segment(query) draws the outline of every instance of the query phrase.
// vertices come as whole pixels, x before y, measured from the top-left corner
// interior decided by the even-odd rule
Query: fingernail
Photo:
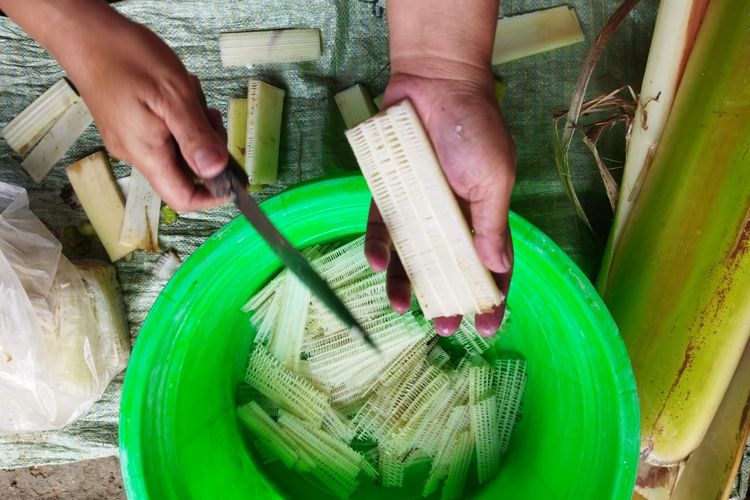
[[[495,335],[502,323],[502,309],[500,306],[493,308],[492,312],[475,316],[475,326],[480,336],[486,337]]]
[[[440,336],[450,336],[457,330],[460,325],[461,321],[461,316],[452,316],[450,317],[439,317],[434,319],[434,323],[436,331]]]
[[[411,305],[407,305],[399,299],[397,300],[391,301],[391,306],[393,310],[397,313],[402,314],[409,310],[409,306]]]
[[[383,242],[376,240],[371,240],[366,243],[366,256],[372,270],[378,272],[384,270],[388,265],[390,258],[390,249]]]
[[[211,147],[207,147],[198,150],[195,154],[194,161],[199,174],[204,175],[209,175],[214,173],[223,167],[222,162],[222,154],[218,149]]]

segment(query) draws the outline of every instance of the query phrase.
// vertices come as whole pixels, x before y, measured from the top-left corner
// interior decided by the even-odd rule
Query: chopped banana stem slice
[[[113,262],[123,257],[133,251],[135,247],[129,244],[120,244],[120,238],[125,210],[122,195],[112,173],[106,153],[99,151],[65,168],[70,182],[81,204],[104,247],[109,257]]]
[[[428,318],[489,312],[501,302],[501,295],[491,275],[477,255],[469,229],[455,197],[446,180],[431,144],[411,103],[407,99],[350,130],[346,134],[403,264],[424,314]]]
[[[490,345],[486,339],[478,334],[473,324],[473,319],[465,317],[460,324],[456,332],[450,338],[451,343],[460,345],[466,352],[470,356],[483,354],[490,346]]]
[[[452,454],[452,459],[450,463],[441,498],[443,500],[451,500],[461,498],[464,486],[474,451],[473,444],[473,438],[470,430],[466,430],[459,433],[455,440],[455,450]]]
[[[245,154],[245,168],[251,185],[275,184],[277,178],[282,114],[285,91],[258,80],[250,80],[248,88]]]
[[[369,118],[377,112],[377,108],[372,100],[368,91],[361,84],[357,84],[334,95],[334,99],[342,116],[345,125],[347,129],[355,126]]]
[[[427,497],[433,494],[438,488],[441,482],[447,475],[449,471],[451,457],[454,451],[455,437],[459,432],[469,429],[469,411],[467,406],[455,406],[450,415],[441,435],[437,453],[433,459],[432,467],[423,489],[423,496]]]
[[[382,478],[382,485],[388,487],[399,487],[403,486],[404,480],[405,465],[395,451],[386,447],[379,447],[379,471]]]
[[[238,415],[240,420],[256,437],[261,442],[287,467],[293,468],[300,458],[298,453],[295,450],[294,442],[285,437],[285,433],[271,417],[255,402],[251,402],[238,408]]]
[[[256,347],[251,356],[246,376],[246,382],[265,396],[277,403],[279,407],[301,418],[311,421],[317,425],[321,425],[329,408],[328,397],[323,393],[314,387],[306,380],[284,369],[278,361],[262,347]]]
[[[326,431],[335,436],[344,442],[349,443],[354,439],[356,432],[354,428],[349,421],[342,417],[331,407],[324,416],[322,428]]]
[[[126,200],[128,196],[129,192],[130,180],[130,176],[127,176],[116,179],[118,187],[119,187],[123,197]]]
[[[310,61],[319,59],[321,55],[321,42],[319,29],[279,29],[275,30],[229,33],[220,33],[219,38],[219,44],[221,60],[224,67],[274,63],[284,63]]]
[[[79,99],[69,106],[60,117],[44,135],[28,156],[22,161],[22,166],[35,182],[41,182],[57,162],[64,156],[67,151],[83,133],[93,121],[92,117],[83,100]]]
[[[497,419],[500,435],[500,451],[503,455],[507,450],[510,440],[512,431],[517,418],[526,381],[526,360],[512,359],[514,360],[499,360],[495,362],[495,391],[498,399],[497,410]]]
[[[498,432],[496,395],[487,398],[472,404],[470,409],[471,427],[475,442],[477,455],[478,482],[483,483],[494,476],[499,467],[501,453]]]
[[[158,235],[161,199],[148,181],[137,169],[133,168],[130,177],[128,195],[125,206],[125,212],[120,239],[121,244],[131,246],[151,252],[159,252]]]
[[[299,420],[300,423],[311,433],[316,437],[335,454],[343,461],[349,462],[353,467],[364,470],[364,468],[370,469],[366,464],[365,457],[352,448],[349,443],[329,433],[324,429],[318,428],[306,421]]]
[[[300,366],[302,346],[311,294],[309,288],[292,273],[286,273],[281,297],[277,323],[274,329],[269,345],[270,352],[275,355],[284,367],[294,372],[299,371]]]
[[[243,306],[242,311],[245,312],[258,311],[263,304],[269,301],[280,288],[283,285],[286,273],[282,272],[278,274],[257,293]]]
[[[11,148],[20,155],[25,155],[41,138],[52,126],[64,111],[80,98],[70,86],[65,79],[61,79],[41,95],[17,116],[7,124],[1,133]]]
[[[492,64],[496,65],[559,48],[584,41],[584,36],[575,12],[572,8],[565,5],[552,8],[515,16],[501,18],[497,24],[492,60]]]
[[[286,412],[282,412],[278,422],[307,454],[311,457],[315,464],[313,471],[319,470],[322,474],[319,476],[326,486],[339,496],[345,498],[351,494],[358,485],[357,477],[361,470],[358,464],[353,463],[352,458],[347,455],[342,455],[339,446],[334,447],[328,439],[321,439],[321,432],[311,432],[311,427],[301,420]],[[359,461],[364,461],[363,457],[352,450],[350,451],[359,456]]]
[[[348,497],[358,486],[359,478],[376,479],[380,470],[383,485],[398,486],[425,470],[424,460],[432,463],[424,488],[425,496],[434,493],[444,481],[443,498],[460,498],[470,463],[476,454],[480,481],[485,481],[496,471],[514,425],[525,380],[525,361],[500,359],[491,366],[480,354],[489,346],[470,343],[468,339],[476,334],[468,319],[464,322],[466,339],[454,346],[468,345],[463,351],[450,349],[450,354],[436,343],[437,334],[432,323],[410,311],[402,315],[393,313],[381,299],[386,296],[384,276],[367,270],[361,238],[334,249],[307,248],[304,252],[325,276],[348,305],[359,312],[374,308],[363,324],[381,347],[381,356],[374,356],[361,339],[350,337],[313,297],[292,300],[296,308],[290,317],[307,316],[294,322],[304,328],[298,366],[288,371],[260,344],[251,356],[247,379],[250,385],[243,401],[252,400],[271,417],[277,417],[285,439],[292,440],[292,448],[302,458],[289,468],[308,471],[338,497]],[[243,310],[253,312],[252,322],[270,331],[288,332],[289,327],[279,328],[289,311],[282,312],[289,272],[283,270],[251,299]],[[277,338],[287,340],[287,334]]]
[[[428,353],[427,358],[426,358],[429,363],[439,368],[441,368],[447,364],[450,360],[450,355],[446,351],[436,344]]]
[[[481,364],[483,365],[470,367],[469,372],[469,380],[470,386],[469,391],[471,405],[475,404],[488,397],[494,392],[494,376],[492,368],[485,364]]]
[[[255,345],[268,345],[279,315],[281,300],[281,294],[275,294],[269,303],[268,308],[263,315],[257,314],[253,318],[253,323],[257,330],[257,334],[255,340]],[[257,316],[261,320],[258,322],[254,321]]]

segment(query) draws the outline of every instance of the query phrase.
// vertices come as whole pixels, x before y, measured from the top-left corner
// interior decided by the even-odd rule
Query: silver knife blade
[[[267,243],[288,269],[293,273],[310,289],[312,293],[322,301],[349,330],[351,334],[359,335],[375,350],[380,351],[374,341],[324,279],[315,271],[307,260],[277,229],[248,192],[249,181],[245,171],[230,155],[226,169],[216,178],[204,181],[204,185],[214,196],[223,198],[230,195],[236,205],[245,217]]]

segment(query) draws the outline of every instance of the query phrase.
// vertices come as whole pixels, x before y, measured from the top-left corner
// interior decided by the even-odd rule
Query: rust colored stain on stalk
[[[750,243],[750,208],[749,208],[745,218],[743,227],[739,232],[735,243],[729,255],[729,260],[735,260],[744,255],[747,254]]]
[[[691,339],[689,342],[684,355],[683,361],[680,367],[677,372],[677,375],[668,393],[667,397],[668,399],[675,390],[680,382],[682,377],[687,369],[691,366],[691,362],[693,359],[693,352],[695,349],[694,339]]]
[[[678,82],[682,79],[688,60],[704,18],[708,5],[708,0],[694,0],[692,3],[692,10],[688,25],[688,39],[685,45],[680,68],[680,72],[678,78]]]
[[[732,278],[737,269],[740,265],[740,260],[747,255],[750,248],[750,209],[749,209],[740,229],[734,244],[728,254],[725,260],[726,264],[726,271],[715,294],[716,299],[714,311],[714,318],[718,318],[726,300],[727,296],[731,291],[734,284]]]
[[[681,381],[682,377],[688,369],[692,366],[693,354],[696,348],[695,339],[691,338],[686,348],[681,366],[677,371],[677,375],[674,379],[672,384],[665,397],[663,398],[661,407],[653,423],[658,423],[661,419],[662,415],[669,403],[673,394],[676,390]],[[649,435],[649,444],[641,453],[642,459],[649,455],[653,447],[653,438]],[[655,432],[662,432],[664,428],[654,426],[654,429],[651,434]]]

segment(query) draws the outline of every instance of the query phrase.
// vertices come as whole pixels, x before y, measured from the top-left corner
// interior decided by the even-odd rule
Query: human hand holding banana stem
[[[513,266],[513,250],[508,221],[510,197],[515,177],[515,146],[498,107],[490,68],[498,8],[498,0],[411,0],[407,2],[391,0],[386,7],[391,37],[390,44],[391,76],[383,102],[383,108],[407,98],[412,102],[431,140],[448,182],[462,207],[473,231],[476,250],[482,262],[493,274],[501,292],[507,297]],[[379,271],[388,269],[387,289],[394,311],[406,311],[411,304],[411,287],[375,204],[370,209],[365,250],[372,269]],[[505,309],[504,302],[489,313],[475,316],[475,325],[480,334],[493,335],[501,325]],[[461,316],[435,318],[436,331],[444,335],[451,334],[459,327]]]

